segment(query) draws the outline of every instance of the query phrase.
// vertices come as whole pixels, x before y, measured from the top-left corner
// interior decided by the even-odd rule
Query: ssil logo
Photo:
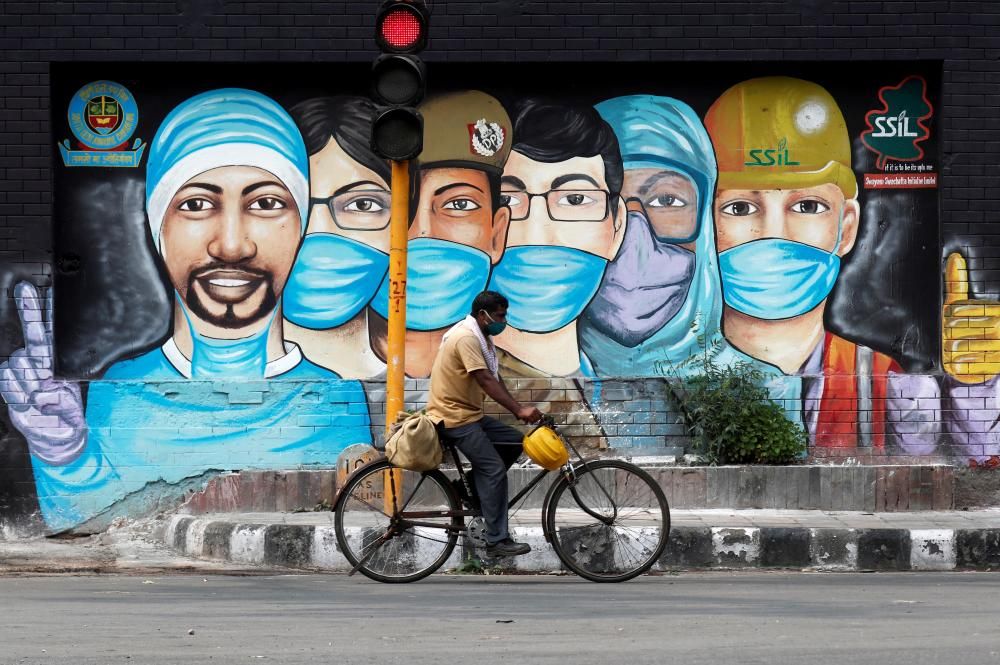
[[[927,97],[927,83],[921,76],[909,76],[896,86],[885,86],[880,89],[878,95],[882,108],[870,111],[865,116],[867,128],[861,135],[862,142],[868,149],[877,154],[876,167],[883,170],[888,160],[904,162],[921,160],[924,156],[924,149],[918,144],[930,137],[930,130],[926,123],[933,115],[933,108]]]
[[[776,148],[758,149],[753,149],[749,150],[749,157],[751,161],[744,162],[744,166],[788,166],[799,165],[799,161],[793,161],[788,148],[786,138],[781,138]]]

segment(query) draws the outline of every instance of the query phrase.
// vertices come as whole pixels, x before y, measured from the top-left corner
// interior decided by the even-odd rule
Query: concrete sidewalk
[[[985,570],[1000,568],[1000,509],[968,511],[918,511],[902,513],[879,513],[803,510],[700,510],[671,510],[672,527],[667,549],[653,570],[720,568],[784,568],[840,571]],[[166,546],[185,556],[240,565],[338,571],[350,569],[338,549],[332,512],[272,513],[173,515],[166,523],[162,535]],[[458,565],[466,554],[479,557],[487,566],[508,572],[547,573],[563,571],[563,567],[543,536],[539,510],[523,509],[511,517],[514,538],[532,544],[533,552],[527,556],[491,561],[463,539],[442,571]]]

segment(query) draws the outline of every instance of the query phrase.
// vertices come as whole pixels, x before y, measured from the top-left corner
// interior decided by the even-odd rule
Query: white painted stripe
[[[338,549],[335,528],[326,526],[317,526],[314,531],[311,555],[312,565],[320,569],[342,571],[348,571],[350,567],[345,557]]]
[[[210,522],[204,519],[195,519],[188,527],[185,542],[185,549],[184,553],[193,557],[202,557],[204,553],[204,534],[206,529]]]
[[[232,532],[230,539],[230,558],[233,562],[259,565],[264,563],[264,537],[266,526],[260,525],[238,525]]]
[[[737,566],[758,566],[760,555],[760,529],[755,527],[740,528],[712,527],[711,532],[712,537],[713,555],[717,564],[724,567]]]
[[[955,531],[947,529],[938,529],[934,530],[910,530],[911,547],[910,554],[911,570],[955,570],[956,564]]]

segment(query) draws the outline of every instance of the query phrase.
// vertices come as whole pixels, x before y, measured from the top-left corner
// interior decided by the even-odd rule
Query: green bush
[[[756,366],[745,361],[719,368],[711,360],[712,354],[706,353],[700,358],[695,357],[700,366],[697,374],[680,379],[678,371],[669,371],[673,376],[667,379],[668,390],[672,400],[681,412],[688,432],[694,439],[695,451],[705,456],[711,464],[784,464],[797,460],[806,451],[807,435],[800,425],[787,419],[781,406],[770,398],[767,388],[763,385],[766,375]]]

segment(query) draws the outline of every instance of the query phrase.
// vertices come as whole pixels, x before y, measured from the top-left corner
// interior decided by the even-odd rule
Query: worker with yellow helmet
[[[844,117],[830,93],[814,83],[785,76],[747,80],[728,89],[710,108],[704,121],[714,145],[719,171],[715,205],[718,253],[724,298],[723,332],[733,346],[788,373],[802,376],[803,416],[815,446],[886,446],[888,442],[911,456],[944,453],[982,461],[1000,452],[993,428],[1000,412],[984,413],[982,405],[996,403],[1000,362],[1000,303],[970,297],[965,259],[957,252],[948,257],[943,315],[943,364],[946,376],[906,375],[894,359],[826,331],[824,321],[827,299],[838,277],[841,258],[853,249],[859,226],[858,188],[851,161],[851,140]],[[942,400],[952,406],[942,410]]]
[[[769,77],[745,81],[728,89],[710,108],[704,121],[713,143],[719,170],[715,204],[717,244],[724,299],[723,332],[732,345],[753,357],[778,367],[786,374],[803,376],[804,417],[815,446],[885,445],[887,375],[902,372],[895,360],[826,331],[824,321],[827,300],[838,278],[841,258],[851,251],[857,238],[860,213],[857,182],[851,164],[851,142],[846,123],[834,98],[816,83],[785,77]]]

